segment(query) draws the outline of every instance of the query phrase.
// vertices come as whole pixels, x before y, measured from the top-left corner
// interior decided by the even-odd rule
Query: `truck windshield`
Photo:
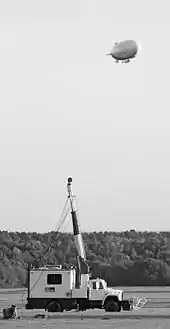
[[[104,280],[102,284],[103,284],[103,289],[107,289],[107,284]]]

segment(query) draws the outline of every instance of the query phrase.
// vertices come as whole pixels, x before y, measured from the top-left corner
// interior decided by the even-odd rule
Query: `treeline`
[[[170,285],[170,232],[137,232],[133,230],[122,232],[100,232],[84,233],[83,236],[85,246],[86,254],[93,276],[98,276],[104,278],[110,286],[137,285]],[[61,264],[65,266],[76,264],[76,252],[73,235],[66,233],[51,232],[43,234],[38,233],[14,232],[0,231],[0,287],[17,287],[26,286],[27,282],[27,268],[29,264],[37,265],[52,264]]]

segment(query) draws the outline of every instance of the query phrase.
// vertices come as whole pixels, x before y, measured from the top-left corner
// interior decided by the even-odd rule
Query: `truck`
[[[70,204],[74,239],[77,252],[77,265],[66,268],[62,267],[62,265],[48,265],[36,267],[30,266],[28,270],[28,287],[26,309],[43,309],[49,312],[57,312],[70,311],[75,309],[83,311],[90,309],[103,309],[107,312],[119,312],[122,310],[132,310],[132,300],[124,300],[123,290],[114,289],[107,286],[107,282],[103,279],[98,277],[94,278],[92,277],[89,266],[86,259],[86,255],[82,235],[80,229],[75,202],[72,190],[72,178],[68,178],[67,186],[68,194],[68,199]]]

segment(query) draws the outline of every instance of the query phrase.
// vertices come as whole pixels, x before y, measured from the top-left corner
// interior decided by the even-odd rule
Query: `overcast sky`
[[[142,230],[170,230],[170,85],[169,81],[170,67],[169,17],[170,7],[169,1],[144,0],[140,1],[88,0],[0,0],[0,224],[0,229],[43,232],[53,230],[60,217],[67,195],[66,183],[69,176],[73,176],[73,186],[78,202],[78,210],[82,231],[119,230],[133,229]],[[112,58],[105,56],[111,49],[115,41],[120,41],[125,39],[133,39],[138,41],[142,48],[138,57],[128,65],[114,64]],[[67,229],[71,229],[70,223]]]

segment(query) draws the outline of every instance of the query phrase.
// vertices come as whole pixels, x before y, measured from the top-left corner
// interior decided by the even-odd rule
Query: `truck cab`
[[[108,302],[108,300],[111,300],[115,302],[114,304],[114,308],[116,307],[117,310],[120,310],[123,299],[123,291],[107,287],[107,284],[105,280],[98,278],[94,279],[91,279],[89,282],[89,301],[91,305],[91,308],[96,308],[94,307],[101,308],[105,308],[105,307]]]
[[[105,297],[108,295],[116,295],[120,302],[121,301],[123,300],[123,291],[107,287],[107,284],[105,280],[98,278],[94,279],[92,279],[89,281],[89,285],[91,293],[92,298],[95,299],[99,299],[99,297],[103,299]]]

